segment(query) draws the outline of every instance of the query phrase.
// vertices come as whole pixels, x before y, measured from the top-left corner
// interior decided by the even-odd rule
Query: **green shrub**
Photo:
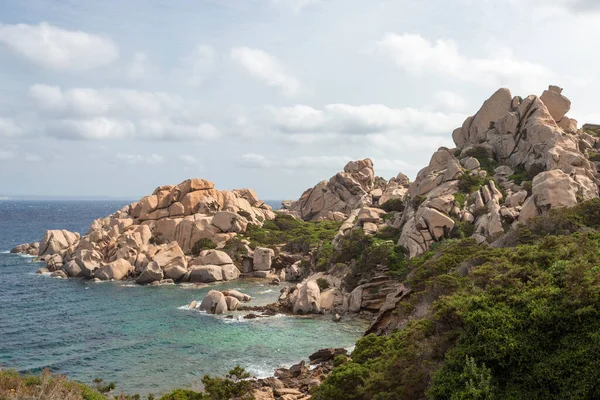
[[[210,239],[208,238],[201,238],[192,246],[191,251],[192,255],[197,256],[204,250],[208,250],[217,248],[216,244]]]
[[[449,235],[449,238],[456,239],[463,239],[471,237],[475,232],[475,224],[471,222],[465,221],[459,222],[455,220],[455,224]]]
[[[492,158],[489,158],[489,154],[487,149],[483,147],[475,147],[468,150],[462,154],[462,157],[474,157],[479,161],[481,169],[486,171],[491,177],[495,174],[495,170],[500,164]]]
[[[456,193],[452,196],[454,196],[455,201],[461,209],[465,207],[467,200],[467,195],[464,193]]]
[[[237,237],[228,240],[225,245],[221,250],[228,254],[234,262],[241,262],[243,257],[248,254],[248,250],[243,242]]]
[[[284,244],[288,244],[288,249],[294,252],[301,252],[305,253],[323,242],[331,242],[339,229],[342,223],[335,221],[329,221],[307,222],[295,219],[291,216],[277,213],[275,220],[266,220],[262,227],[253,224],[249,224],[244,235],[251,243],[250,248],[261,247],[271,247]]]
[[[149,243],[157,246],[170,243],[170,241],[166,238],[165,238],[159,233],[156,234],[151,236],[149,240]]]
[[[517,230],[516,236],[526,241],[513,247],[494,247],[476,244],[472,239],[443,241],[434,249],[407,262],[412,274],[407,282],[412,291],[390,315],[403,316],[402,329],[385,336],[368,335],[359,340],[350,360],[339,364],[314,393],[314,399],[393,399],[416,398],[445,399],[600,399],[600,339],[600,311],[600,198],[567,209],[552,210]],[[419,309],[423,318],[410,317]],[[422,306],[424,301],[430,304],[426,311]]]
[[[327,279],[323,278],[318,278],[316,281],[317,284],[321,292],[325,291],[326,290],[330,287],[329,281]]]
[[[388,200],[384,203],[380,205],[380,208],[389,213],[394,211],[399,212],[403,212],[405,208],[405,204],[403,199],[397,198],[393,198]]]
[[[478,175],[473,175],[469,173],[463,173],[459,179],[459,190],[464,193],[470,194],[481,188],[486,180]]]
[[[397,242],[399,239],[401,232],[400,228],[395,228],[391,226],[384,226],[384,227],[378,230],[375,234],[375,238],[383,240],[391,240],[395,242]]]

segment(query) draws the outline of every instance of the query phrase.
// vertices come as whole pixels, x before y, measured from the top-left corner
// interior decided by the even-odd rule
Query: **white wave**
[[[8,250],[4,250],[6,251],[0,251],[0,254],[10,254],[10,251]]]
[[[258,294],[262,294],[273,293],[274,291],[273,289],[269,289],[264,291],[258,292]]]
[[[250,365],[245,368],[247,372],[248,372],[253,376],[257,378],[262,379],[267,378],[273,376],[274,372],[274,369],[268,369],[268,367],[264,366],[252,365]]]

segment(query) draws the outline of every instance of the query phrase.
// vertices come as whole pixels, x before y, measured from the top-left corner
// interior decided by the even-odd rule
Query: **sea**
[[[309,318],[278,315],[266,318],[242,319],[242,313],[233,313],[233,318],[209,315],[186,307],[193,300],[201,300],[210,289],[236,289],[253,296],[251,304],[260,305],[276,301],[281,287],[241,280],[213,285],[200,289],[182,285],[145,287],[126,282],[93,283],[77,279],[59,279],[34,273],[41,265],[32,258],[8,253],[17,244],[41,240],[47,229],[65,229],[85,234],[94,219],[108,215],[126,205],[128,201],[19,201],[3,200],[0,206],[0,368],[12,368],[24,373],[37,373],[45,369],[88,384],[97,378],[116,383],[116,393],[163,394],[179,387],[198,389],[205,374],[223,375],[238,364],[257,377],[271,376],[276,368],[292,366],[320,348],[335,347],[351,348],[367,327],[360,321],[345,321],[335,323],[327,316]]]

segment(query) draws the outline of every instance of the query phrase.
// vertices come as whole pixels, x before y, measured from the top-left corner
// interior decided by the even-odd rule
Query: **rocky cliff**
[[[95,220],[85,236],[64,230],[48,230],[36,249],[35,244],[18,246],[14,251],[37,254],[39,259],[46,262],[49,271],[60,277],[78,277],[103,280],[134,278],[142,285],[157,282],[210,282],[237,279],[240,275],[240,270],[225,252],[212,249],[222,247],[227,241],[244,232],[249,223],[258,226],[275,216],[270,207],[258,198],[255,192],[250,189],[223,191],[216,190],[213,183],[202,179],[189,179],[175,186],[160,186],[153,193],[107,217]]]

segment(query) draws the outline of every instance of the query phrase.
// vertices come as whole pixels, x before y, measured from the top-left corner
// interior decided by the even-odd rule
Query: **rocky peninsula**
[[[551,86],[539,96],[514,97],[508,89],[499,89],[451,135],[456,147],[438,149],[412,182],[402,172],[389,180],[376,176],[371,159],[350,161],[341,172],[305,191],[298,200],[284,202],[282,210],[274,211],[250,189],[220,191],[205,179],[189,179],[175,186],[161,186],[151,194],[109,216],[94,221],[86,235],[57,230],[47,231],[40,242],[17,246],[13,252],[35,255],[47,264],[47,272],[57,277],[102,280],[135,280],[138,284],[155,285],[174,283],[202,284],[246,278],[261,279],[282,287],[278,303],[267,307],[270,311],[297,314],[330,314],[334,320],[358,316],[372,321],[367,331],[387,340],[402,340],[421,349],[408,359],[393,355],[407,364],[424,361],[429,367],[401,375],[398,389],[386,388],[393,398],[424,398],[437,372],[445,371],[444,354],[457,344],[455,326],[467,324],[458,316],[440,322],[436,317],[462,306],[439,303],[442,296],[457,293],[473,275],[474,269],[496,259],[495,269],[509,255],[502,250],[522,244],[535,246],[543,236],[542,230],[555,225],[572,235],[583,229],[597,229],[580,216],[596,213],[599,194],[600,126],[587,124],[580,128],[575,120],[567,116],[571,103],[558,86]],[[256,398],[308,398],[311,393],[318,399],[339,398],[345,387],[362,394],[347,398],[368,399],[375,392],[342,381],[353,367],[357,385],[370,382],[383,392],[383,383],[371,376],[365,360],[379,360],[387,349],[365,356],[366,341],[349,358],[342,350],[324,349],[311,357],[317,368],[309,369],[304,362],[253,384]],[[216,314],[252,309],[251,300],[240,293],[215,291],[189,306]],[[415,328],[415,322],[428,320],[433,328]],[[511,268],[487,277],[491,282]],[[405,331],[414,336],[397,339]],[[559,214],[563,210],[571,210],[573,214]],[[522,239],[528,230],[531,240]]]

